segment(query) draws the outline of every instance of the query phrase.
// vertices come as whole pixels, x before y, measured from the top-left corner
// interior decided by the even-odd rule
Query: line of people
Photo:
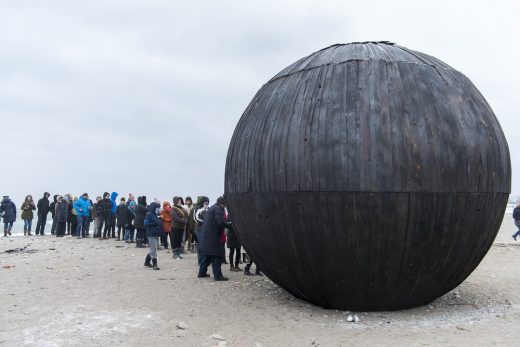
[[[105,240],[111,237],[117,240],[124,240],[129,243],[133,242],[135,237],[136,247],[150,247],[149,252],[144,264],[158,270],[157,261],[157,250],[171,247],[174,259],[182,259],[182,252],[198,252],[199,277],[208,277],[207,268],[211,264],[213,268],[213,273],[216,280],[226,280],[220,269],[222,264],[228,264],[226,260],[225,243],[229,249],[229,257],[230,271],[243,271],[238,265],[247,257],[244,252],[241,259],[241,245],[225,209],[226,204],[222,196],[213,207],[209,207],[209,197],[199,196],[195,205],[190,197],[174,197],[172,206],[167,200],[162,203],[156,199],[148,206],[146,196],[139,196],[136,203],[134,195],[129,194],[128,199],[122,198],[116,203],[118,193],[105,193],[93,202],[87,193],[82,194],[78,199],[70,194],[54,195],[53,202],[49,201],[50,194],[46,192],[36,205],[31,195],[27,195],[21,207],[24,224],[24,235],[32,236],[32,220],[36,209],[38,220],[35,235],[45,235],[45,227],[49,212],[52,218],[51,234],[61,237],[69,235],[79,238],[90,237],[91,222],[95,223],[93,237]],[[16,205],[5,195],[0,205],[0,213],[4,219],[4,236],[9,236],[16,218]],[[249,271],[253,263],[249,261],[244,270],[245,275],[254,275]],[[256,275],[262,275],[257,266]]]

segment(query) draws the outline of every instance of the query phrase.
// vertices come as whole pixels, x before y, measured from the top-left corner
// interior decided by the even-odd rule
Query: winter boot
[[[24,236],[27,236],[27,231],[28,230],[24,229]]]
[[[150,264],[151,258],[149,254],[147,254],[145,261],[144,266],[148,267],[152,267],[151,262]]]
[[[153,259],[152,258],[153,266],[153,270],[160,270],[160,269],[157,265],[157,258]]]
[[[252,276],[254,275],[250,272],[251,264],[247,264],[244,270],[244,274],[248,276]]]
[[[7,230],[4,230],[4,237],[7,237]]]
[[[239,267],[239,263],[237,261],[235,264],[235,268],[236,270],[234,271],[240,272],[243,270]]]

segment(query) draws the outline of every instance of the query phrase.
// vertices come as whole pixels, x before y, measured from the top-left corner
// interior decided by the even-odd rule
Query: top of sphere
[[[305,70],[316,68],[321,66],[345,63],[349,61],[356,61],[379,60],[397,63],[410,63],[422,65],[427,65],[438,68],[451,69],[451,67],[438,59],[429,55],[400,46],[388,41],[368,41],[364,42],[355,42],[344,44],[335,44],[313,53],[308,56],[303,58],[292,64],[273,77],[273,80]]]

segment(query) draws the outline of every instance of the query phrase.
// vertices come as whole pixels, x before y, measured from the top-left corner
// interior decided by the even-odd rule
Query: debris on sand
[[[214,334],[210,336],[210,338],[215,340],[222,341],[226,341],[226,339],[220,335],[218,334]]]
[[[188,325],[187,324],[183,322],[178,322],[180,323],[177,323],[176,327],[177,329],[184,330],[188,329]]]

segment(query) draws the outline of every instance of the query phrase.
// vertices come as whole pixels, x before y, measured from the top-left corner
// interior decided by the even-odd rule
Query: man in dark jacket
[[[0,214],[3,218],[4,226],[4,237],[11,235],[11,232],[13,224],[16,220],[16,205],[10,200],[9,196],[4,196],[2,201],[0,205]]]
[[[43,198],[42,198],[38,201],[37,206],[38,212],[37,210],[38,217],[37,224],[35,232],[35,235],[45,235],[45,233],[44,232],[47,220],[47,216],[50,210],[50,204],[49,200],[50,194],[47,192],[45,192]]]
[[[51,217],[53,221],[51,229],[51,235],[54,235],[56,230],[56,220],[55,216],[57,200],[58,195],[54,195],[53,200],[49,207],[50,209]]]
[[[205,277],[209,277],[206,270],[211,262],[215,282],[216,281],[227,281],[229,278],[224,277],[221,270],[222,258],[222,241],[225,240],[224,233],[224,228],[228,227],[230,224],[225,222],[224,215],[225,201],[223,197],[219,197],[216,204],[211,207],[207,210],[199,237],[199,250],[202,257],[198,275],[199,278]]]
[[[112,202],[110,198],[110,194],[107,192],[105,192],[101,201],[98,202],[97,209],[96,213],[100,219],[99,224],[99,228],[98,232],[100,240],[107,239],[107,231],[110,237],[110,231],[112,219]],[[104,230],[102,234],[101,231],[103,228],[104,224]]]

